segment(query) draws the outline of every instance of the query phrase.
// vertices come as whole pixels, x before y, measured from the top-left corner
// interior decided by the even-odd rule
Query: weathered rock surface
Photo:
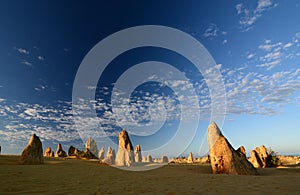
[[[98,155],[98,151],[97,144],[95,140],[91,138],[88,138],[86,142],[86,145],[85,147],[87,150],[88,148],[90,152],[94,154],[93,155],[97,156]]]
[[[254,150],[253,149],[250,153],[251,158],[250,156],[249,160],[255,168],[261,168],[263,165],[256,151]]]
[[[267,165],[267,161],[268,155],[266,147],[263,145],[261,146],[260,146],[251,151],[250,156],[251,156],[249,160],[253,165],[254,167],[259,168],[265,168]]]
[[[67,157],[67,156],[66,152],[62,149],[62,146],[59,142],[55,155],[55,157]]]
[[[136,145],[135,152],[135,162],[142,162],[142,156],[141,149],[140,145]]]
[[[105,160],[99,161],[110,165],[116,164],[115,163],[115,151],[110,147],[108,147],[107,153],[104,159]]]
[[[51,147],[47,147],[45,150],[44,155],[44,157],[54,157],[54,153],[51,149]]]
[[[193,163],[194,161],[192,152],[190,152],[188,158],[187,159],[187,163]]]
[[[39,138],[39,137],[34,134],[33,134],[30,139],[27,145],[24,149],[21,155],[20,162],[20,164],[27,165],[42,164],[43,162],[43,152],[42,143]]]
[[[210,158],[212,170],[214,174],[226,174],[249,175],[257,175],[258,173],[254,167],[247,159],[245,155],[240,152],[237,152],[231,145],[228,141],[222,134],[216,123],[212,122],[208,128],[208,140],[210,151]]]
[[[244,155],[245,155],[246,158],[246,151],[244,147],[242,146],[241,146],[237,149],[237,153],[238,152]]]
[[[122,130],[119,134],[119,146],[115,161],[115,165],[118,166],[131,166],[135,162],[133,150],[133,146],[132,145],[128,134],[126,130]]]
[[[98,156],[99,159],[102,160],[105,158],[105,150],[103,146],[99,151]]]

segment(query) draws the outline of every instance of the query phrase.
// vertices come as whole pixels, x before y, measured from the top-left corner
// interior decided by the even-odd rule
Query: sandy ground
[[[17,165],[18,156],[8,156],[0,155],[0,194],[157,194],[256,194],[300,194],[300,166],[296,165],[283,168],[276,168],[259,169],[260,176],[212,175],[210,165],[169,165],[149,171],[138,172],[126,171],[118,169],[113,167],[101,165],[96,161],[92,161],[72,159],[45,158],[45,163],[41,165]]]

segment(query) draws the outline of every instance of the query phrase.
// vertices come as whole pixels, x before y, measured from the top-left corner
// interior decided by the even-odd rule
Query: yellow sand
[[[300,167],[297,165],[286,168],[276,168],[259,169],[260,176],[212,175],[210,165],[168,165],[154,170],[143,172],[133,172],[121,170],[109,166],[99,165],[97,161],[92,161],[72,159],[45,158],[45,163],[42,165],[17,165],[18,156],[6,156],[0,155],[0,194],[102,194],[205,194],[300,194]]]

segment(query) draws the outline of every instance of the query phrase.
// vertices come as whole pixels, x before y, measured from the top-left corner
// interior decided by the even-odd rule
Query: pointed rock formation
[[[115,163],[115,151],[110,147],[108,147],[107,153],[104,159],[105,160],[99,161],[110,165],[116,164]]]
[[[27,145],[24,149],[21,155],[20,162],[20,164],[27,165],[42,164],[43,162],[43,152],[42,143],[39,138],[39,137],[34,134],[33,134],[30,139]]]
[[[142,162],[142,158],[141,149],[140,145],[136,145],[135,152],[135,162]]]
[[[105,150],[103,146],[99,151],[98,156],[99,159],[102,160],[103,160],[105,156],[104,157],[105,153]]]
[[[96,156],[98,155],[98,150],[96,141],[90,137],[91,138],[88,138],[86,142],[86,147],[85,145],[86,149],[87,149]]]
[[[266,147],[263,145],[261,146],[260,146],[251,151],[250,156],[251,156],[249,160],[253,165],[254,167],[259,168],[265,168],[267,165],[267,161],[268,155]]]
[[[54,157],[54,152],[50,149],[52,148],[48,147],[45,149],[44,157]]]
[[[161,162],[164,163],[168,163],[169,161],[167,156],[163,155],[161,159]]]
[[[115,164],[118,166],[131,166],[135,162],[133,150],[133,146],[132,145],[128,134],[126,130],[122,130],[119,134],[119,146],[118,151],[116,157]]]
[[[67,156],[66,152],[62,149],[62,146],[59,142],[55,155],[55,157],[67,157]]]
[[[242,146],[241,146],[237,149],[237,153],[238,152],[241,154],[245,155],[246,158],[246,151],[244,147]]]
[[[187,163],[193,163],[193,161],[194,161],[192,152],[190,152],[188,158],[187,159]]]
[[[77,156],[77,154],[75,154],[76,147],[75,149],[75,147],[71,145],[68,150],[68,156]],[[77,151],[78,153],[78,150]]]
[[[245,155],[235,150],[228,141],[222,134],[216,123],[212,122],[208,128],[208,140],[210,151],[210,158],[212,170],[214,174],[226,174],[249,175],[257,175],[258,173],[256,169],[253,166],[247,159]]]

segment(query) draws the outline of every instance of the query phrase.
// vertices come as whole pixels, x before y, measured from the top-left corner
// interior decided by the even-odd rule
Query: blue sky
[[[280,154],[300,154],[299,135],[300,125],[299,121],[300,107],[300,2],[295,0],[288,1],[258,0],[251,1],[167,2],[137,2],[133,1],[112,3],[104,2],[75,3],[70,1],[44,2],[33,1],[25,2],[2,2],[0,8],[0,142],[2,153],[17,154],[21,153],[31,134],[36,133],[43,141],[43,147],[50,146],[56,150],[57,143],[62,143],[66,151],[71,144],[83,149],[84,145],[75,123],[72,108],[72,97],[73,85],[79,66],[86,55],[97,43],[113,33],[128,28],[140,25],[162,25],[178,29],[189,34],[203,44],[213,57],[222,76],[226,92],[226,115],[222,130],[234,147],[244,146],[248,152],[261,144],[271,147]],[[118,130],[124,127],[131,133],[133,143],[149,150],[162,145],[174,136],[180,120],[180,98],[172,91],[172,87],[189,88],[186,82],[181,80],[168,80],[171,82],[149,82],[138,86],[131,96],[131,107],[112,109],[111,98],[113,87],[118,78],[133,65],[147,61],[159,61],[171,64],[189,78],[199,98],[200,111],[192,108],[188,114],[192,118],[197,110],[202,113],[197,131],[190,145],[181,145],[180,141],[177,146],[165,152],[168,156],[177,155],[178,148],[184,148],[183,155],[191,151],[197,156],[207,153],[206,129],[210,121],[209,115],[211,106],[209,90],[202,74],[198,72],[188,60],[171,51],[159,48],[146,47],[133,49],[122,54],[112,61],[99,80],[97,86],[85,86],[90,90],[96,89],[94,104],[98,118],[76,118],[81,127],[89,129],[89,125],[96,122],[95,130],[91,135],[98,141],[98,147],[109,146],[100,138],[108,136],[115,142]],[[147,127],[152,125],[159,128],[155,130]],[[193,128],[186,123],[185,129]],[[81,109],[86,105],[83,99]],[[167,119],[165,124],[161,123],[162,119]],[[104,134],[96,129],[103,129]],[[159,156],[163,153],[152,154]]]

